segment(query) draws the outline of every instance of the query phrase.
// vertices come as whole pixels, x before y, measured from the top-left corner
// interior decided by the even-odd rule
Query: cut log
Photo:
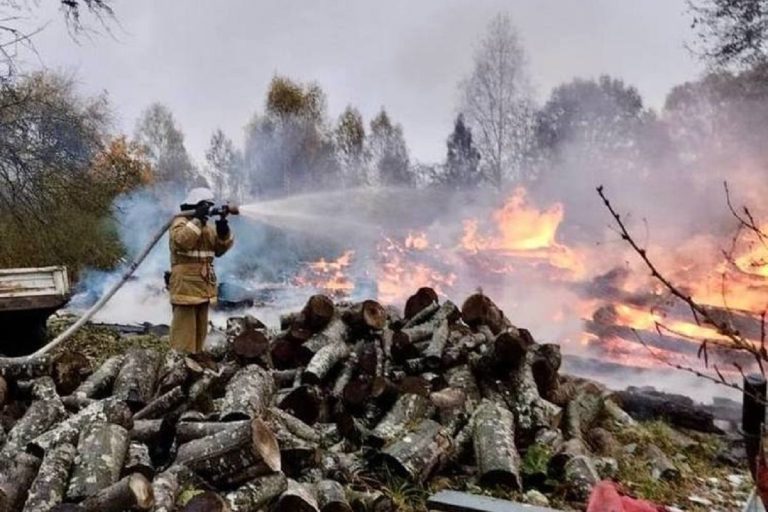
[[[236,373],[227,386],[221,409],[221,417],[223,421],[247,419],[261,415],[271,404],[277,392],[271,374],[258,365],[253,364],[244,367]]]
[[[320,417],[323,401],[316,387],[303,385],[290,390],[281,397],[278,403],[278,407],[299,419],[308,425],[312,425],[316,423]]]
[[[685,396],[659,392],[651,388],[645,388],[629,387],[628,389],[614,393],[613,396],[624,411],[628,413],[635,419],[640,421],[665,420],[678,427],[708,433],[723,433],[714,423],[714,418],[712,414],[696,404],[691,398]]]
[[[319,512],[317,500],[314,492],[314,488],[310,485],[297,482],[289,479],[287,482],[287,488],[282,494],[273,508],[271,512]]]
[[[352,509],[348,502],[344,488],[341,484],[333,480],[326,480],[317,481],[316,488],[316,492],[318,504],[320,512],[352,512]]]
[[[286,491],[288,483],[286,477],[281,473],[264,476],[255,479],[232,492],[226,494],[224,498],[232,511],[245,512],[257,512],[265,507],[276,498]]]
[[[58,446],[45,454],[36,477],[32,483],[23,510],[25,512],[48,512],[63,501],[65,494],[70,471],[75,458],[76,452],[75,446],[66,443]]]
[[[336,365],[340,363],[350,355],[350,348],[346,343],[340,342],[335,342],[322,348],[315,353],[303,373],[302,379],[305,384],[314,385],[320,384]]]
[[[102,422],[88,424],[81,433],[77,448],[78,455],[72,470],[72,474],[67,491],[67,499],[74,501],[79,501],[87,497],[91,496],[117,482],[120,476],[127,452],[129,439],[127,430],[121,426]]]
[[[280,471],[280,453],[276,438],[265,423],[258,418],[252,420],[244,426],[231,430],[225,430],[206,437],[191,441],[179,447],[175,462],[184,465],[197,472],[208,473],[218,471],[231,472],[225,466],[230,465],[240,467],[242,463],[242,456],[251,456],[253,463],[263,460],[273,471]]]
[[[149,510],[153,505],[154,501],[152,485],[142,474],[132,474],[108,487],[104,488],[94,495],[81,502],[81,509],[85,512],[122,512],[126,510]]]
[[[148,403],[133,416],[134,420],[156,419],[161,418],[169,412],[179,406],[186,399],[186,395],[181,386],[178,386],[159,396]]]
[[[565,406],[561,428],[566,439],[577,439],[584,444],[583,440],[596,421],[603,411],[604,399],[601,389],[591,383],[587,383],[580,387],[574,398]]]
[[[418,289],[416,293],[410,296],[406,301],[404,311],[404,317],[407,321],[414,320],[414,324],[424,321],[427,318],[420,318],[416,320],[416,316],[431,308],[436,312],[438,305],[438,296],[434,289],[427,287],[423,287]],[[422,317],[427,317],[432,313],[426,313]]]
[[[53,358],[47,354],[32,359],[0,358],[0,376],[9,381],[29,380],[43,376],[49,376],[52,370]]]
[[[154,501],[154,505],[153,512],[173,512],[176,508],[176,502],[182,486],[182,482],[190,480],[191,475],[189,471],[186,467],[179,465],[174,465],[163,472],[155,476],[152,482],[152,486]]]
[[[393,500],[382,492],[375,490],[363,491],[347,488],[346,493],[351,506],[354,512],[394,512],[396,509]]]
[[[403,436],[383,449],[381,453],[382,463],[399,475],[410,480],[422,483],[426,481],[430,474],[446,460],[451,451],[452,443],[448,434],[439,423],[425,418]]]
[[[231,512],[228,505],[220,495],[214,492],[208,491],[197,495],[196,495],[189,500],[182,510],[182,512]]]
[[[131,440],[145,444],[150,447],[150,454],[154,460],[163,458],[163,455],[169,452],[174,440],[175,432],[175,423],[168,418],[160,420],[138,420],[134,422],[129,434]]]
[[[53,428],[29,441],[26,446],[27,451],[36,455],[42,457],[45,451],[51,447],[64,442],[72,444],[77,443],[80,432],[88,425],[103,422],[110,423],[128,428],[132,427],[131,411],[125,403],[113,398],[107,398],[93,403],[84,409],[60,422]]]
[[[334,316],[335,310],[335,306],[332,300],[324,295],[318,294],[310,297],[301,312],[302,323],[304,327],[314,333],[323,330],[330,322]]]
[[[51,376],[56,384],[56,388],[61,395],[68,395],[78,388],[84,378],[90,371],[90,364],[87,358],[81,352],[65,351],[56,357],[53,364]]]
[[[378,302],[371,300],[365,300],[365,301],[345,307],[341,312],[342,318],[353,331],[357,333],[365,333],[372,330],[379,331],[385,327],[387,320],[387,314],[385,308]]]
[[[72,394],[75,396],[81,396],[84,398],[99,398],[108,394],[122,366],[124,359],[124,355],[117,355],[109,358],[84,381],[78,387]]]
[[[133,441],[129,445],[128,450],[122,472],[123,477],[133,473],[138,473],[150,480],[154,477],[155,471],[155,467],[151,460],[149,447],[145,444]]]
[[[184,386],[190,379],[201,375],[204,370],[202,366],[194,360],[179,353],[171,350],[166,356],[166,360],[162,368],[159,372],[157,391],[158,394],[163,394],[178,386]]]
[[[464,322],[472,328],[476,328],[481,325],[485,325],[489,327],[495,336],[503,330],[511,326],[511,324],[504,314],[489,297],[481,293],[476,293],[467,298],[461,308],[461,314]]]
[[[305,423],[298,418],[281,409],[273,407],[269,409],[269,414],[271,418],[294,435],[306,441],[319,445],[323,445],[323,438],[320,432],[315,429],[311,426]]]
[[[475,378],[470,368],[466,364],[452,368],[445,373],[446,380],[449,386],[455,389],[459,389],[464,392],[465,400],[461,407],[457,408],[445,408],[440,410],[440,417],[441,423],[452,435],[456,435],[460,429],[462,429],[472,415],[475,409],[481,400],[480,392]]]
[[[17,453],[14,457],[5,478],[0,478],[0,511],[7,512],[16,512],[21,511],[28,492],[38,472],[41,462],[40,458],[24,453]]]
[[[489,400],[484,400],[477,408],[473,421],[473,444],[480,482],[484,486],[502,485],[517,490],[521,490],[520,463],[520,457],[515,445],[514,414],[500,404]]]
[[[260,330],[247,330],[234,338],[231,349],[237,360],[243,364],[250,364],[258,361],[269,351],[269,340],[265,332]]]
[[[53,378],[48,376],[44,376],[33,380],[31,387],[31,399],[34,400],[62,400],[61,399],[57,391],[56,384]]]
[[[340,317],[336,317],[321,331],[313,335],[303,344],[303,348],[313,355],[315,353],[323,347],[334,343],[345,342],[347,338],[349,329],[346,323]]]
[[[126,353],[124,362],[114,382],[113,391],[114,396],[123,400],[134,408],[139,409],[147,404],[153,396],[160,363],[160,356],[156,351],[148,349],[133,348]]]
[[[219,433],[219,432],[233,430],[238,428],[242,428],[249,423],[249,420],[241,420],[239,421],[217,422],[180,421],[176,426],[176,432],[177,438],[180,443],[186,443],[190,441]]]
[[[430,417],[434,413],[435,408],[428,398],[417,394],[409,393],[400,396],[394,405],[372,431],[372,437],[370,441],[376,445],[381,446],[397,437],[405,431],[409,425],[413,425],[423,419]]]
[[[433,333],[428,346],[423,354],[425,358],[427,366],[431,369],[436,369],[440,367],[442,361],[443,353],[447,344],[449,336],[449,327],[448,320],[444,319],[437,327]]]
[[[11,459],[18,451],[23,450],[28,443],[48,431],[52,426],[66,418],[67,414],[61,402],[57,400],[40,400],[33,402],[22,417],[16,423],[9,433],[5,444],[0,452],[0,462]],[[37,455],[42,458],[43,454],[39,452]]]

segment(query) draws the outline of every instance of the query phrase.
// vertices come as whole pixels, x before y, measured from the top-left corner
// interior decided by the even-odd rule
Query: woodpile
[[[502,486],[516,491],[558,478],[560,488],[581,501],[598,476],[589,441],[602,418],[622,414],[599,385],[559,375],[561,357],[558,345],[537,343],[527,330],[514,326],[491,299],[480,293],[468,297],[461,308],[449,301],[439,302],[434,290],[423,288],[407,301],[404,314],[371,300],[355,303],[336,303],[321,295],[311,297],[301,311],[283,316],[277,331],[249,316],[229,319],[226,341],[210,353],[192,355],[133,348],[90,371],[85,360],[75,355],[0,367],[0,512],[68,510],[114,512],[126,510],[337,511],[394,510],[394,505],[375,483],[396,474],[414,483],[425,483],[438,474],[472,478],[483,486]],[[182,506],[177,502],[182,489],[201,491]],[[658,471],[672,476],[666,461],[660,459]],[[525,463],[535,451],[538,464]]]

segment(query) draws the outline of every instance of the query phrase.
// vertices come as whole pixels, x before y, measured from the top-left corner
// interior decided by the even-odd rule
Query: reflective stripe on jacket
[[[224,254],[232,247],[234,240],[231,232],[226,240],[221,240],[217,237],[215,228],[207,224],[203,226],[200,220],[179,215],[171,223],[169,240],[171,263],[171,275],[169,285],[172,305],[195,305],[207,302],[215,302],[217,295],[217,281],[213,266],[213,259]]]

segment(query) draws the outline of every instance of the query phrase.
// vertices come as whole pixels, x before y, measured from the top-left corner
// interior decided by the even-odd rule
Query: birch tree
[[[485,180],[497,187],[501,187],[507,178],[521,179],[524,158],[532,138],[534,123],[534,111],[526,72],[525,55],[517,33],[508,15],[499,14],[491,22],[475,54],[473,72],[461,85],[463,113],[476,138],[476,144],[483,159],[482,173]]]

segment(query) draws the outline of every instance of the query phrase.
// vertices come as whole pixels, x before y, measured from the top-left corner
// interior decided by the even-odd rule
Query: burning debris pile
[[[595,482],[617,470],[604,456],[608,446],[618,445],[606,425],[630,426],[635,422],[595,383],[559,374],[561,359],[559,345],[537,343],[527,330],[513,326],[489,297],[479,292],[468,297],[460,308],[448,300],[441,303],[431,288],[421,288],[406,301],[404,314],[373,301],[335,303],[325,295],[313,295],[300,312],[282,316],[280,330],[271,330],[252,316],[230,318],[224,335],[212,340],[206,353],[190,356],[138,347],[109,358],[88,376],[88,359],[74,352],[0,367],[0,402],[6,434],[0,441],[0,511],[82,510],[87,511],[157,510],[309,511],[394,510],[395,505],[380,483],[394,475],[418,486],[442,476],[458,476],[485,488],[515,491],[556,488],[562,496],[583,503]],[[675,463],[657,449],[649,463],[666,475],[680,475]],[[639,392],[630,396],[635,408],[640,400],[646,413],[660,400]],[[693,409],[691,424],[710,426],[712,417]],[[179,494],[190,488],[205,490],[182,505]]]

